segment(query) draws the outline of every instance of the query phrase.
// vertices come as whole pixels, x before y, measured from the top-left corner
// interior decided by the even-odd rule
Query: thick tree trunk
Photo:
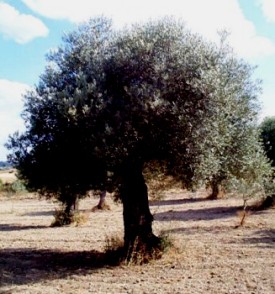
[[[98,205],[96,205],[96,206],[92,208],[92,212],[94,212],[98,210],[110,210],[110,206],[106,203],[106,197],[107,191],[105,190],[100,193],[100,199]]]
[[[213,200],[221,198],[225,197],[224,196],[224,191],[221,184],[220,185],[217,181],[213,181],[211,184],[211,189],[212,189],[211,193],[208,197],[209,199],[213,199]]]
[[[66,202],[65,211],[68,215],[70,214],[74,214],[74,212],[79,210],[79,199],[76,195],[76,197],[72,197],[71,199]]]
[[[97,205],[99,209],[104,209],[104,208],[106,204],[106,197],[107,191],[105,190],[106,191],[102,191],[100,195],[100,199],[98,205]]]
[[[123,181],[121,189],[121,196],[123,204],[124,232],[124,236],[125,248],[129,254],[134,249],[137,251],[142,250],[149,251],[153,248],[160,246],[160,239],[153,234],[152,229],[153,216],[150,211],[149,206],[147,188],[142,172],[142,164],[131,164],[124,168],[122,177]]]
[[[74,212],[78,210],[78,205],[79,199],[77,198],[71,197],[67,197],[66,200],[66,202],[64,202],[64,208],[62,216],[62,220],[61,222],[57,220],[55,225],[59,225],[57,226],[64,225],[68,225],[72,223],[73,221]]]

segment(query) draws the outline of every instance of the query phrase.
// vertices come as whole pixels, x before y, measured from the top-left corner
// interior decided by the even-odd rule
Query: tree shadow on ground
[[[202,202],[206,201],[210,201],[209,199],[205,198],[188,198],[186,199],[178,199],[162,200],[158,200],[150,201],[150,206],[159,206],[174,205],[178,205],[190,203]]]
[[[154,219],[158,221],[197,221],[204,220],[202,221],[220,219],[224,218],[228,218],[234,216],[238,211],[242,209],[242,206],[233,206],[231,207],[217,207],[209,208],[195,209],[191,209],[180,211],[176,211],[172,210],[155,214]]]
[[[15,231],[20,231],[36,229],[41,229],[50,228],[49,226],[39,225],[30,225],[26,226],[16,225],[0,224],[0,231],[8,231],[6,232]]]
[[[46,250],[20,248],[16,249],[4,249],[0,250],[0,285],[4,286],[13,285],[19,285],[33,283],[45,280],[61,279],[71,275],[81,275],[94,272],[98,269],[110,266],[115,266],[119,264],[118,257],[105,253],[97,251],[78,251],[64,252],[52,250]]]
[[[51,210],[49,211],[35,211],[24,214],[23,216],[53,216],[55,212],[56,211]]]
[[[232,230],[236,227],[234,226],[226,226],[220,225],[210,226],[208,227],[195,225],[193,226],[173,228],[165,230],[164,229],[164,233],[171,234],[169,233],[178,234],[190,235],[194,236],[194,234],[200,234],[198,235],[209,234],[218,234],[226,232],[229,230]]]
[[[243,241],[244,243],[253,244],[263,248],[274,248],[275,246],[275,229],[262,229],[257,231],[253,234],[254,235],[244,238]]]

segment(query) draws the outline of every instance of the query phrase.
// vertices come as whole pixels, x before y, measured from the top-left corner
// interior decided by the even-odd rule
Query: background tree
[[[262,141],[263,142],[265,151],[269,159],[271,160],[273,168],[275,165],[275,117],[266,117],[260,125],[260,133]]]
[[[270,161],[271,164],[274,169],[275,165],[275,117],[266,117],[262,122],[259,127],[260,136],[264,147],[265,152]],[[274,173],[273,173],[270,180],[265,183],[265,186],[266,194],[262,202],[258,208],[263,209],[271,207],[275,205],[275,192]]]
[[[215,199],[225,191],[234,188],[235,192],[238,187],[237,183],[241,182],[248,188],[254,185],[263,186],[263,181],[268,178],[271,172],[270,165],[264,153],[261,145],[257,126],[258,122],[257,114],[259,110],[259,106],[256,95],[260,93],[260,81],[255,81],[252,79],[253,67],[236,57],[232,49],[227,43],[227,32],[221,32],[220,37],[220,42],[215,53],[215,64],[211,71],[204,73],[207,85],[211,92],[212,97],[210,105],[212,110],[211,115],[208,119],[208,127],[213,129],[207,134],[211,135],[205,140],[206,144],[201,152],[201,160],[199,164],[196,168],[195,176],[197,184],[203,182],[212,188],[210,198]]]
[[[27,129],[23,135],[16,134],[10,139],[9,146],[12,152],[9,158],[18,169],[20,178],[24,179],[28,186],[38,190],[42,195],[56,196],[69,207],[76,195],[82,197],[90,189],[104,189],[108,183],[109,189],[117,189],[122,200],[123,206],[125,248],[130,251],[135,244],[151,248],[159,245],[160,239],[153,234],[152,227],[153,218],[150,212],[146,184],[142,173],[144,164],[153,160],[163,163],[166,172],[182,182],[188,188],[201,185],[230,173],[236,178],[244,178],[249,174],[245,172],[254,160],[251,155],[260,152],[260,146],[255,138],[253,121],[256,117],[255,103],[258,89],[251,78],[250,67],[230,53],[192,33],[180,22],[168,18],[115,32],[108,19],[99,18],[91,20],[64,38],[64,45],[48,56],[49,64],[35,89],[25,95],[24,117]],[[266,172],[254,170],[261,179]],[[238,147],[245,133],[247,140]],[[233,152],[237,159],[229,161]],[[240,171],[244,172],[233,172],[236,167]]]

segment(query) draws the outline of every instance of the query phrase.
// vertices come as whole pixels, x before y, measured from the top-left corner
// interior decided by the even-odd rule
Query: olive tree
[[[232,188],[237,189],[236,182],[246,183],[247,188],[254,185],[262,187],[265,180],[269,177],[272,172],[270,165],[264,153],[260,140],[259,132],[257,127],[259,106],[257,95],[261,92],[260,81],[254,81],[252,78],[254,68],[242,60],[238,59],[231,48],[226,42],[227,36],[227,32],[222,32],[220,42],[212,62],[215,64],[210,71],[204,73],[208,89],[211,89],[211,99],[210,106],[212,110],[206,124],[207,128],[211,128],[211,132],[206,132],[211,136],[205,139],[206,145],[204,145],[200,155],[201,159],[195,173],[196,183],[204,182],[212,188],[211,198],[217,198],[220,191],[221,186],[227,190]]]
[[[245,178],[245,169],[253,160],[252,156],[260,147],[253,133],[253,121],[256,115],[254,103],[258,91],[250,76],[250,67],[223,48],[208,42],[187,30],[182,22],[167,18],[121,30],[113,29],[110,19],[96,18],[89,21],[65,37],[63,45],[48,56],[48,65],[35,89],[25,94],[25,109],[23,115],[26,122],[26,132],[12,136],[8,145],[12,152],[9,158],[19,171],[19,175],[28,185],[44,195],[54,196],[70,205],[77,195],[82,198],[89,189],[104,189],[117,190],[123,203],[124,233],[125,247],[130,250],[134,244],[143,244],[149,249],[159,245],[160,239],[153,234],[152,226],[153,218],[149,208],[146,184],[143,175],[143,164],[152,161],[164,164],[166,173],[181,181],[186,188],[198,186],[228,174]]]
[[[271,161],[272,162],[272,166],[275,166],[275,117],[266,117],[262,122],[260,125],[260,133],[261,137],[264,147],[266,153],[268,157]]]

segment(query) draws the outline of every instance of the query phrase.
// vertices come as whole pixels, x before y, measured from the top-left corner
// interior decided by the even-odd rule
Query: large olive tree
[[[76,195],[82,197],[90,189],[117,189],[122,200],[125,234],[125,247],[129,249],[135,242],[145,244],[149,248],[158,245],[159,240],[152,232],[152,217],[148,203],[147,187],[142,173],[144,163],[154,160],[164,164],[166,173],[180,180],[188,188],[208,182],[219,181],[230,175],[243,178],[246,174],[239,172],[255,160],[250,156],[259,150],[259,145],[252,132],[256,115],[254,103],[257,92],[250,75],[250,69],[244,62],[237,59],[231,51],[207,42],[200,37],[188,31],[182,23],[168,18],[119,31],[113,29],[109,19],[100,18],[91,20],[64,38],[64,43],[59,49],[48,56],[48,65],[34,90],[25,94],[25,109],[23,114],[27,129],[23,135],[16,134],[10,140],[9,146],[12,151],[9,159],[18,169],[20,177],[31,187],[46,195],[53,195],[70,206]]]

